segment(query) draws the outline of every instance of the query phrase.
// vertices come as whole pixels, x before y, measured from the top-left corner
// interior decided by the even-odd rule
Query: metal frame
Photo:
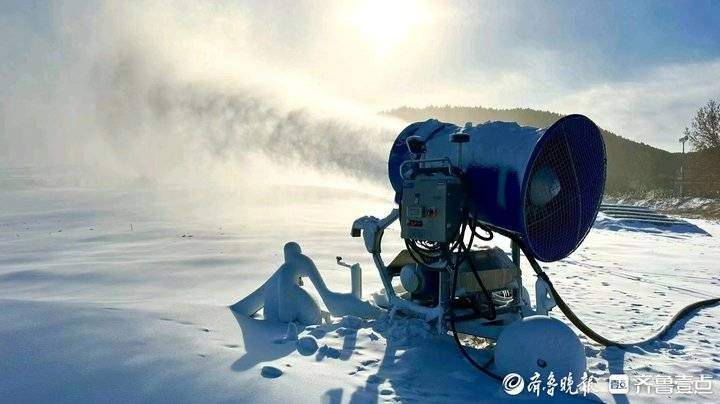
[[[386,228],[399,218],[399,211],[396,207],[386,217],[381,219],[371,216],[365,216],[355,220],[352,226],[352,236],[360,236],[361,230],[366,249],[372,256],[383,284],[388,302],[389,313],[392,318],[398,311],[423,319],[428,322],[436,321],[437,334],[445,334],[448,330],[445,318],[449,308],[452,278],[448,272],[440,272],[440,278],[438,296],[438,304],[433,307],[424,306],[398,296],[392,284],[392,278],[381,256],[381,245],[382,237]],[[499,310],[496,319],[491,321],[478,319],[457,324],[457,330],[462,333],[487,338],[496,339],[504,326],[531,315],[545,315],[556,305],[549,292],[549,287],[542,279],[538,278],[535,285],[536,297],[536,308],[532,309],[527,295],[522,285],[521,271],[513,286],[514,294],[513,301],[506,307]],[[512,255],[513,261],[519,270],[520,249],[513,240],[512,247]]]

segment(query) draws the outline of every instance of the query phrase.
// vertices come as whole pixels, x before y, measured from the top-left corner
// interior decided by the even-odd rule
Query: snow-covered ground
[[[360,240],[349,237],[351,221],[364,214],[385,215],[392,207],[390,196],[315,187],[273,185],[256,192],[205,187],[159,187],[143,182],[131,187],[86,187],[71,181],[58,186],[24,179],[0,191],[0,402],[330,402],[471,402],[500,401],[510,398],[495,382],[473,370],[460,356],[450,338],[433,337],[419,324],[410,320],[397,324],[363,322],[353,318],[336,319],[335,323],[299,331],[316,336],[321,349],[309,357],[299,354],[294,343],[284,342],[285,326],[256,319],[236,317],[227,307],[260,286],[281,264],[283,243],[295,239],[315,262],[333,290],[350,291],[349,271],[334,264],[337,255],[363,266],[365,296],[379,289],[379,278]],[[563,261],[546,265],[549,273],[566,300],[586,323],[608,337],[630,341],[650,334],[687,303],[720,295],[720,224],[702,220],[691,220],[702,232],[673,229],[639,229],[604,218],[579,250]],[[590,372],[600,380],[594,399],[612,402],[666,401],[668,397],[700,402],[720,401],[720,380],[714,380],[712,395],[635,393],[633,386],[629,396],[611,396],[602,381],[613,373],[652,377],[652,382],[685,376],[696,379],[702,374],[720,378],[720,307],[711,307],[679,323],[665,341],[630,350],[604,349],[583,337]],[[402,246],[397,229],[391,227],[384,237],[384,255],[390,259]],[[260,375],[264,365],[283,371],[279,378]],[[525,266],[524,281],[529,286],[535,281]],[[507,240],[496,240],[501,247],[508,248]]]

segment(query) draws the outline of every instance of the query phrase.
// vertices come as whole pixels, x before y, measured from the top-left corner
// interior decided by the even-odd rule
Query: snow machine
[[[394,315],[398,313],[421,318],[433,324],[439,335],[452,333],[464,355],[479,369],[494,376],[498,374],[552,371],[558,374],[569,371],[581,374],[585,369],[584,350],[575,333],[563,323],[546,315],[556,305],[549,282],[536,261],[552,262],[566,257],[579,246],[592,227],[603,195],[606,171],[606,152],[599,128],[587,116],[571,115],[560,119],[546,130],[505,122],[489,122],[473,126],[469,123],[462,127],[433,120],[411,124],[399,134],[390,151],[388,169],[397,207],[385,218],[361,217],[352,224],[352,237],[363,237],[366,249],[372,256],[384,286],[384,295],[374,300]],[[460,342],[458,333],[496,341],[493,371],[472,359]],[[384,230],[397,220],[406,248],[386,265],[380,253]],[[522,282],[520,265],[522,251],[537,273],[534,307]],[[492,238],[495,233],[511,238],[511,254],[496,247],[475,245]]]

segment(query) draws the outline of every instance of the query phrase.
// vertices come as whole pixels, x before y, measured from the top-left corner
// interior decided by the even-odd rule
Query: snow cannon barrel
[[[467,210],[471,217],[500,233],[519,239],[534,257],[547,263],[565,258],[580,245],[594,223],[604,190],[606,174],[606,156],[604,143],[599,129],[595,123],[583,115],[570,115],[560,119],[547,129],[521,126],[514,122],[489,122],[473,126],[468,124],[463,128],[433,119],[411,124],[400,133],[391,149],[389,159],[389,178],[396,195],[396,203],[401,203],[404,183],[402,171],[422,163],[411,163],[415,159],[447,159],[462,172]]]

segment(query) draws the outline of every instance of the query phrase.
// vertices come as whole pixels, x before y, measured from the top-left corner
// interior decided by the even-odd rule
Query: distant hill
[[[681,157],[678,153],[673,153],[624,138],[603,129],[602,133],[607,150],[608,166],[606,189],[606,194],[623,193],[645,193],[653,190],[667,195],[672,192],[679,173]],[[523,125],[546,128],[564,115],[551,112],[528,109],[498,109],[479,107],[439,106],[431,106],[423,108],[415,108],[403,107],[383,112],[384,114],[393,116],[409,122],[421,121],[433,118],[462,125],[466,122],[480,123],[488,121],[514,121]]]

